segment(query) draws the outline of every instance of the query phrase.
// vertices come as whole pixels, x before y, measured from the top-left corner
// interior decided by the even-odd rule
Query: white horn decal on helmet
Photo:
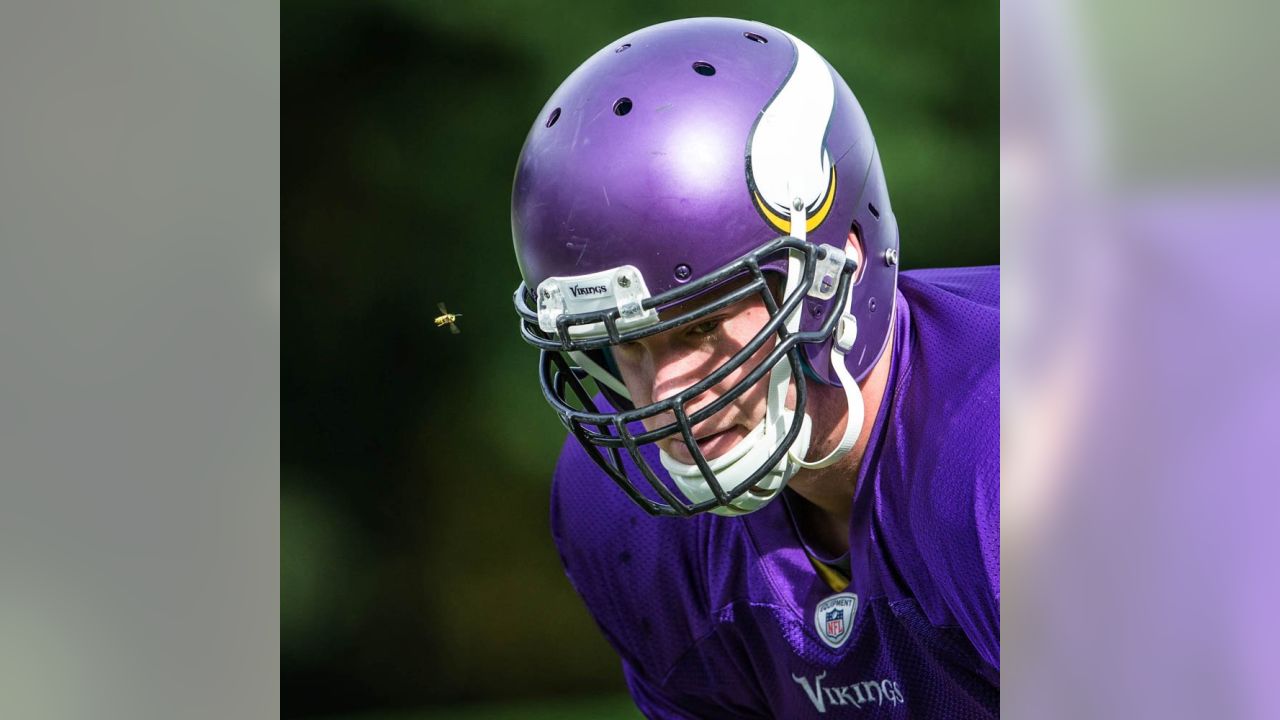
[[[782,234],[792,234],[793,203],[797,197],[803,202],[806,231],[812,231],[822,223],[829,213],[835,195],[836,173],[824,143],[825,135],[834,105],[835,87],[828,65],[809,45],[787,33],[797,52],[796,64],[790,76],[757,120],[747,144],[747,174],[756,207],[769,224]]]

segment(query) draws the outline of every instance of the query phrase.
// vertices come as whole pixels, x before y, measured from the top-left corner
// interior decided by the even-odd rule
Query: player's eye
[[[689,327],[686,332],[690,336],[698,338],[709,336],[715,333],[720,327],[724,318],[717,317],[702,321]]]

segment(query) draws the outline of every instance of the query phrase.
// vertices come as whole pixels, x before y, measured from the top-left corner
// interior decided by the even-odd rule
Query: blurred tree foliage
[[[547,528],[548,480],[564,433],[538,394],[534,351],[520,342],[509,298],[519,279],[510,244],[509,195],[516,158],[535,115],[562,79],[593,52],[633,29],[691,14],[687,3],[451,2],[285,0],[282,19],[283,255],[282,412],[282,679],[285,716],[623,691],[617,661],[564,578]],[[802,3],[704,2],[693,14],[747,17],[783,27],[805,39],[839,70],[859,97],[877,135],[901,230],[905,267],[998,262],[998,11],[995,2]],[[432,327],[438,300],[463,315],[457,336]]]

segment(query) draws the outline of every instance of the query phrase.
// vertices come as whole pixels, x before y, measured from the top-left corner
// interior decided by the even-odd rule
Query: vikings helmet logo
[[[757,119],[748,140],[746,156],[746,172],[754,203],[763,218],[779,233],[792,235],[792,222],[798,218],[804,220],[806,232],[815,230],[828,216],[834,200],[837,180],[835,167],[825,146],[825,138],[835,101],[835,85],[826,62],[809,46],[793,36],[789,36],[798,52],[791,74]]]

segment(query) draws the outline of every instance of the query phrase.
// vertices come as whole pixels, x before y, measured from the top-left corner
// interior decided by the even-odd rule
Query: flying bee
[[[456,320],[463,315],[450,313],[443,302],[439,302],[438,307],[441,315],[433,319],[436,327],[443,327],[448,326],[452,334],[460,334],[460,330],[456,324]]]

